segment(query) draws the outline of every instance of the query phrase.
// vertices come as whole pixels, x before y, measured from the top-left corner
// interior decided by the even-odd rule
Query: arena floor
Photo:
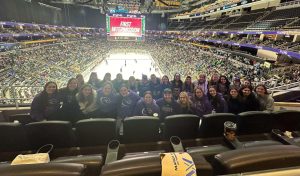
[[[109,55],[106,59],[97,66],[96,66],[92,72],[97,72],[98,76],[99,79],[103,79],[105,73],[110,72],[112,76],[112,79],[116,79],[115,78],[118,73],[122,73],[123,77],[123,79],[128,80],[130,76],[134,76],[135,78],[140,79],[142,78],[142,74],[147,75],[149,79],[151,74],[155,74],[158,77],[163,77],[162,73],[151,56],[151,55],[143,53],[114,53]],[[88,80],[89,75],[86,75],[85,81],[86,80]]]

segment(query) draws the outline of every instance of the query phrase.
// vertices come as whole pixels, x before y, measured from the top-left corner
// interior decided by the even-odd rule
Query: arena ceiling
[[[141,8],[149,8],[150,5],[152,9],[157,8],[157,4],[159,4],[167,8],[168,9],[177,9],[181,7],[181,5],[186,5],[185,1],[189,1],[190,2],[192,0],[24,0],[27,1],[32,1],[48,4],[68,4],[85,6],[89,6],[93,8],[99,8],[105,6],[111,6],[126,5],[131,4],[139,6]],[[162,7],[161,10],[165,10]]]

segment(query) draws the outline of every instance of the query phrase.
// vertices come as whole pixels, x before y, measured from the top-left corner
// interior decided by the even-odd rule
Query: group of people
[[[152,74],[149,80],[145,74],[141,81],[137,81],[132,75],[128,80],[123,80],[122,74],[118,74],[116,78],[112,81],[110,73],[106,73],[103,80],[98,79],[97,74],[92,72],[89,80],[85,83],[82,75],[77,75],[77,77],[69,80],[66,87],[58,89],[56,82],[50,82],[46,83],[42,92],[35,96],[31,105],[31,114],[32,118],[38,121],[43,120],[63,120],[75,122],[81,119],[92,118],[111,118],[122,119],[133,116],[151,116],[158,117],[162,122],[166,116],[178,114],[194,114],[200,117],[206,114],[215,113],[223,113],[227,112],[236,114],[246,111],[272,111],[274,100],[267,92],[267,88],[263,85],[252,86],[249,80],[242,83],[238,82],[230,83],[226,76],[215,74],[208,81],[205,74],[199,73],[198,80],[192,81],[191,77],[187,76],[183,82],[179,74],[175,74],[173,80],[169,80],[168,76],[164,75],[161,79]]]

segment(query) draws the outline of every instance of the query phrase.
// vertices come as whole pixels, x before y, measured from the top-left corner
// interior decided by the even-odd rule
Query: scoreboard
[[[106,17],[106,23],[107,39],[110,40],[116,40],[135,41],[144,41],[145,39],[145,16],[140,14],[107,14]]]

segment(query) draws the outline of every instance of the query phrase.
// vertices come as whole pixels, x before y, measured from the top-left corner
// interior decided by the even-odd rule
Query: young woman
[[[271,96],[267,91],[267,87],[266,89],[265,85],[260,84],[255,87],[255,92],[257,96],[256,96],[260,104],[260,110],[265,111],[265,110],[268,111],[273,111],[274,109],[274,100]]]
[[[238,88],[234,86],[232,86],[229,90],[229,95],[227,99],[228,109],[228,111],[229,113],[238,114],[242,112],[242,108],[240,100],[240,96],[238,92]]]
[[[228,110],[227,104],[225,100],[222,95],[223,94],[217,93],[216,87],[214,86],[210,86],[208,90],[209,91],[208,96],[208,98],[211,104],[213,111],[213,112],[220,113],[226,113]]]
[[[157,75],[153,74],[150,77],[150,91],[152,92],[153,96],[154,99],[157,100],[160,98],[162,98],[162,94],[161,89],[160,79],[155,76]]]
[[[96,101],[97,95],[96,91],[92,88],[92,86],[88,84],[84,84],[80,89],[78,94],[76,95],[76,99],[78,103],[79,109],[80,107],[81,117],[79,118],[92,118],[96,117],[97,104]]]
[[[221,93],[223,96],[227,96],[229,93],[230,82],[229,81],[227,77],[222,75],[221,75],[218,82],[217,87],[217,92]]]
[[[113,84],[113,86],[117,92],[118,91],[120,90],[120,86],[126,82],[123,80],[123,77],[121,73],[118,73],[116,76],[116,80],[115,78],[112,82]]]
[[[82,86],[85,84],[84,79],[82,74],[77,74],[76,77],[79,90],[81,87]]]
[[[58,118],[60,106],[60,101],[58,93],[57,84],[54,82],[49,82],[45,84],[43,91],[35,96],[32,102],[31,106],[31,110],[30,114],[32,118],[38,121],[49,120],[57,120]]]
[[[194,114],[194,111],[192,109],[192,102],[189,97],[187,92],[181,92],[179,95],[179,100],[177,102],[180,104],[181,108],[181,113],[184,114]]]
[[[150,91],[150,83],[149,83],[147,75],[142,75],[142,80],[139,82],[138,87],[139,96],[143,96],[146,91]]]
[[[96,72],[92,72],[90,75],[88,82],[89,85],[90,83],[91,87],[92,85],[94,89],[98,90],[101,86],[101,81],[99,80]]]
[[[160,110],[158,106],[153,99],[151,91],[146,91],[144,94],[143,98],[140,100],[138,102],[135,109],[135,113],[133,113],[137,116],[154,116],[154,115],[158,117],[160,112]]]
[[[128,88],[132,91],[136,93],[138,92],[138,85],[136,80],[134,76],[130,76],[128,82]]]
[[[202,89],[200,87],[196,87],[194,91],[194,95],[192,101],[193,103],[192,108],[196,116],[197,114],[200,117],[204,116],[202,115],[210,114],[212,112],[212,108],[210,102],[209,102],[207,97],[204,93]]]
[[[134,92],[129,90],[127,86],[124,84],[122,84],[120,90],[119,89],[120,97],[120,102],[118,110],[118,117],[122,119],[123,119],[126,117],[130,117],[134,115],[134,111],[137,103],[140,99],[140,97]]]
[[[97,91],[97,97],[98,111],[97,109],[98,117],[101,118],[116,118],[117,116],[118,98],[118,97],[115,92],[113,92],[114,89],[112,83],[108,81],[104,83],[103,88]]]
[[[166,88],[170,88],[171,90],[171,82],[170,84],[168,76],[164,75],[161,80],[161,92],[163,92]]]
[[[60,119],[62,120],[69,121],[75,123],[79,118],[80,110],[76,99],[76,95],[78,92],[78,82],[76,78],[71,78],[68,82],[66,87],[59,90],[59,96],[62,102],[62,106],[60,110]]]
[[[194,90],[194,83],[193,85],[191,76],[187,76],[183,85],[182,91],[188,92],[188,93],[192,94]]]
[[[219,79],[219,75],[217,73],[213,73],[215,74],[212,74],[211,79],[208,83],[208,87],[213,86],[217,86]]]
[[[179,73],[177,73],[174,75],[174,79],[171,81],[171,85],[174,99],[177,100],[181,91],[182,91],[183,82],[182,81]]]
[[[252,87],[248,85],[244,85],[240,88],[239,93],[241,97],[242,112],[249,111],[256,111],[260,110],[260,106],[259,102],[252,91]]]

